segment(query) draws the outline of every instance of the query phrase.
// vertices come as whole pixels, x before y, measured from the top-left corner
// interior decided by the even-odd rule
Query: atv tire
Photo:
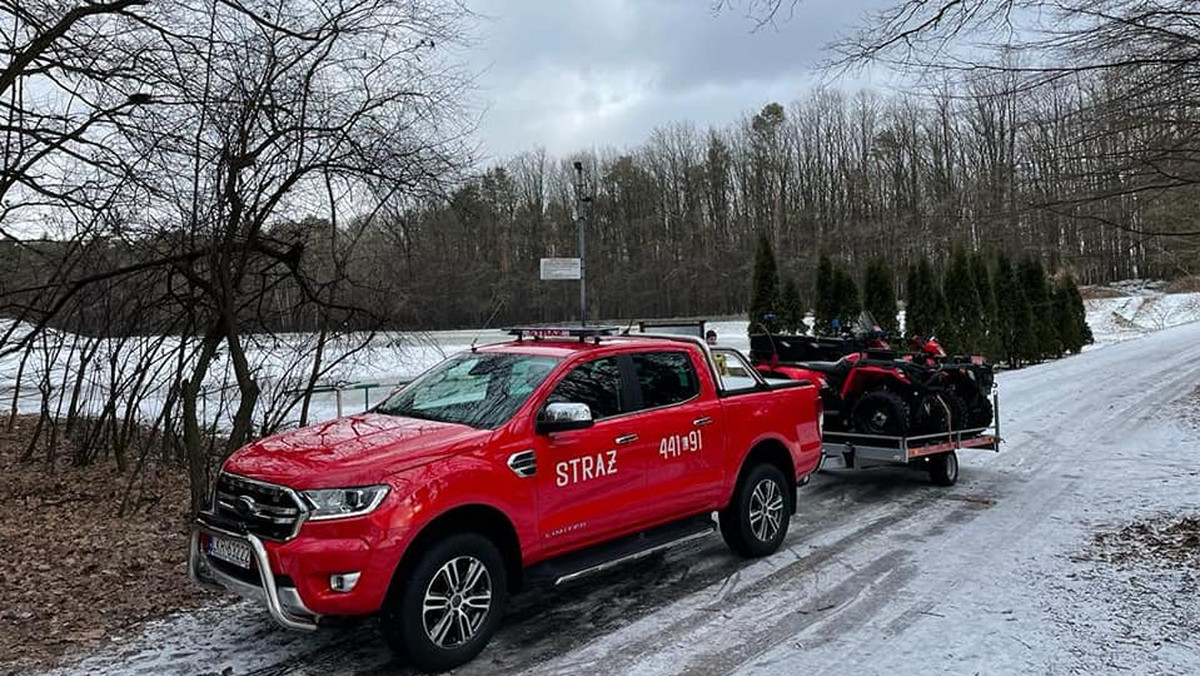
[[[992,425],[994,413],[992,404],[988,397],[981,395],[977,399],[975,405],[971,407],[968,422],[969,428],[983,428]]]
[[[970,422],[969,410],[967,405],[963,398],[957,394],[951,392],[942,394],[942,397],[950,411],[952,428],[954,430],[967,429],[971,427]]]
[[[913,416],[913,431],[919,434],[945,434],[952,429],[951,422],[953,415],[953,409],[949,403],[946,395],[934,393],[928,393],[918,399]]]
[[[900,395],[887,390],[876,390],[863,395],[854,406],[852,414],[853,431],[865,434],[895,436],[903,436],[909,433],[910,425],[910,413],[908,405]]]

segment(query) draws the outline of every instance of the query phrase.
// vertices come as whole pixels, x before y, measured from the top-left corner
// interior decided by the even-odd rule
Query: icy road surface
[[[799,507],[783,551],[760,561],[743,561],[730,554],[717,537],[561,589],[519,597],[491,647],[457,674],[941,674],[1200,673],[1200,596],[1196,591],[1197,571],[1124,572],[1077,558],[1094,530],[1162,513],[1200,511],[1200,441],[1173,416],[1175,402],[1198,386],[1200,324],[1188,324],[1000,377],[1005,445],[1000,453],[964,453],[961,482],[949,490],[931,486],[923,475],[897,470],[819,476],[799,493]],[[306,636],[278,629],[256,607],[215,603],[214,607],[154,624],[141,637],[111,647],[60,673],[297,675],[406,673],[391,660],[370,622]]]

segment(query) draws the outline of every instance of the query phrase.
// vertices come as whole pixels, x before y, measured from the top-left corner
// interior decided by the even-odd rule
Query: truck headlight
[[[375,510],[387,495],[390,486],[384,485],[338,489],[325,489],[302,491],[301,494],[311,507],[309,520],[317,521],[365,515]]]

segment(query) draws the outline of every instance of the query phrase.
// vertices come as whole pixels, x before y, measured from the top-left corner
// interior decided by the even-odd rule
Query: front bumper
[[[189,560],[189,577],[199,585],[218,591],[231,591],[245,598],[265,603],[271,616],[281,625],[290,630],[312,631],[317,628],[320,617],[306,607],[295,586],[279,584],[271,567],[269,557],[261,539],[251,534],[240,534],[226,531],[198,521],[192,533]],[[201,549],[200,542],[202,535],[218,535],[222,537],[247,543],[259,581],[257,585],[224,571],[211,563]]]

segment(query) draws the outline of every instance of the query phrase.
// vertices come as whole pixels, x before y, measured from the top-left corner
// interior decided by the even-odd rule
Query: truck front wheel
[[[719,513],[720,528],[725,541],[732,550],[746,557],[762,557],[777,551],[786,535],[791,515],[788,495],[789,485],[783,473],[773,464],[761,463],[749,469],[741,478],[729,505]]]
[[[411,569],[407,579],[388,601],[382,615],[381,630],[393,650],[421,670],[433,672],[444,671],[469,661],[481,652],[498,628],[507,602],[506,571],[499,551],[490,540],[476,533],[457,533],[436,542]]]

